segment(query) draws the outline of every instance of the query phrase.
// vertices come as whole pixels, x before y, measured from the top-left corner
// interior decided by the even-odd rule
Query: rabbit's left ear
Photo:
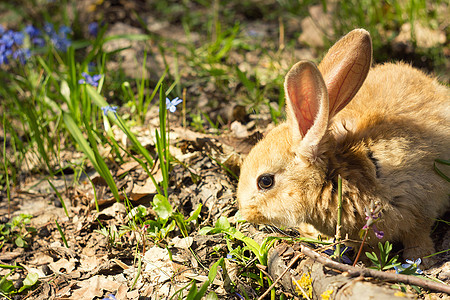
[[[369,32],[363,29],[355,29],[346,35],[332,46],[318,67],[323,77],[326,84],[329,97],[329,109],[330,119],[347,105],[356,94],[367,76],[372,62],[372,44]]]
[[[293,140],[293,145],[296,146],[300,143],[313,151],[318,146],[328,127],[329,107],[327,89],[321,74],[313,62],[305,61],[301,61],[294,65],[285,77],[285,92],[287,100],[287,119],[291,132]]]

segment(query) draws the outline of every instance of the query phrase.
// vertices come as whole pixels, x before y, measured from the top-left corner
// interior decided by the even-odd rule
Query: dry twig
[[[299,253],[290,263],[283,272],[263,294],[258,298],[258,300],[262,300],[275,286],[282,278],[287,272],[288,270],[292,268],[293,264],[302,256],[302,253]]]
[[[332,260],[317,253],[311,249],[301,244],[301,251],[302,253],[327,267],[346,272],[348,272],[351,277],[361,276],[378,278],[384,280],[397,283],[401,282],[406,284],[419,286],[427,289],[445,293],[450,294],[450,286],[440,283],[428,280],[423,279],[419,277],[408,275],[384,272],[365,268],[359,268],[351,266],[336,262]]]

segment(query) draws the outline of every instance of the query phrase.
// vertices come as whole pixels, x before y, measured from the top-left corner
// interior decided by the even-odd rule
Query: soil
[[[100,299],[112,293],[118,299],[159,299],[168,298],[178,291],[186,296],[191,280],[195,279],[199,286],[208,279],[208,272],[211,265],[229,252],[226,239],[221,235],[199,235],[197,229],[207,226],[213,226],[220,216],[225,216],[243,232],[259,241],[269,232],[264,227],[239,223],[235,195],[237,180],[221,166],[224,165],[238,175],[240,162],[252,146],[273,124],[267,106],[261,107],[258,115],[248,113],[241,101],[245,96],[240,85],[232,83],[222,89],[204,79],[194,81],[189,71],[189,63],[179,57],[180,69],[186,70],[183,80],[193,82],[186,90],[188,109],[199,109],[214,121],[222,120],[220,133],[206,126],[201,133],[191,126],[192,117],[187,116],[188,126],[183,126],[183,114],[181,110],[170,116],[171,154],[181,163],[175,163],[170,173],[169,200],[175,210],[186,218],[201,204],[202,208],[197,222],[191,222],[192,233],[185,239],[177,228],[165,238],[142,240],[139,230],[128,231],[112,240],[100,231],[105,228],[115,228],[118,232],[122,226],[129,226],[128,208],[143,205],[148,213],[156,217],[151,203],[156,190],[143,169],[132,160],[119,164],[109,159],[108,165],[120,191],[125,191],[128,201],[116,202],[103,179],[87,163],[84,174],[76,174],[72,168],[65,169],[64,175],[58,174],[51,179],[67,208],[68,216],[57,194],[47,182],[48,175],[26,171],[40,164],[37,158],[30,155],[20,181],[11,194],[11,202],[7,198],[6,191],[1,191],[0,212],[2,224],[21,214],[32,214],[31,224],[36,230],[36,234],[27,238],[28,247],[16,247],[13,242],[5,242],[0,251],[0,264],[23,266],[8,277],[19,287],[29,271],[39,274],[39,286],[24,295],[19,295],[14,299]],[[146,33],[159,37],[163,43],[186,41],[186,35],[175,12],[171,20],[162,19],[145,5],[145,1],[97,1],[100,6],[91,13],[80,14],[83,25],[95,20],[100,12],[109,26],[106,36],[126,33]],[[271,59],[277,61],[276,68],[287,70],[298,58],[315,59],[321,53],[323,45],[308,47],[300,42],[308,36],[299,37],[298,46],[289,53],[277,50],[279,24],[277,20],[265,22],[257,10],[252,14],[242,11],[235,17],[241,21],[244,32],[258,36],[258,41],[267,46],[267,53],[257,49],[243,53],[233,53],[230,58],[242,70],[256,68],[268,83],[274,78],[268,65]],[[105,44],[105,51],[131,47],[117,54],[106,68],[112,71],[121,68],[127,77],[140,78],[142,71],[142,60],[146,49],[153,53],[146,62],[151,71],[146,76],[155,81],[164,70],[166,62],[171,68],[176,57],[173,53],[167,53],[165,58],[159,55],[158,44],[118,39]],[[144,125],[132,128],[146,148],[152,153],[156,153],[153,134],[159,123],[157,106],[148,111]],[[246,270],[231,260],[226,260],[228,275],[241,290],[245,290],[251,298],[258,297],[251,279],[240,275]],[[439,262],[425,274],[450,284],[450,253],[446,252],[437,256]],[[225,276],[217,276],[211,287],[221,299],[239,299],[237,293],[230,288]],[[450,248],[449,226],[439,221],[433,236],[438,252]],[[286,36],[299,32],[308,33],[308,24],[291,21],[286,28]],[[81,155],[72,151],[60,153],[66,162],[79,160]],[[94,1],[78,1],[76,9],[87,13]],[[449,296],[441,293],[425,293],[419,296],[428,299],[442,299]],[[204,37],[194,32],[190,38],[200,47]],[[157,165],[153,171],[155,177],[161,181],[161,172]],[[100,149],[105,157],[112,158],[111,149]],[[68,244],[66,248],[57,225],[61,227]],[[0,269],[1,277],[11,271],[6,269]],[[99,209],[95,209],[94,186]],[[326,15],[317,17],[327,24]],[[141,25],[142,20],[148,25],[145,31]],[[117,101],[113,95],[108,95],[110,101]],[[140,11],[140,19],[135,16],[134,11]],[[180,45],[179,52],[189,51]],[[120,132],[116,130],[116,138],[120,141]],[[193,5],[192,9],[201,10],[200,6]],[[442,218],[450,220],[449,213]],[[277,286],[277,293],[283,289]],[[139,268],[138,259],[143,263]],[[276,105],[276,97],[271,101]]]

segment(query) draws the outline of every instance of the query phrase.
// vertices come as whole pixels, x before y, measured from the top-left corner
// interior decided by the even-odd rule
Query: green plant
[[[231,237],[243,242],[246,246],[238,251],[249,250],[254,254],[261,265],[267,266],[268,251],[273,245],[276,240],[281,238],[273,237],[266,237],[260,245],[254,240],[246,236],[235,228],[231,226],[227,218],[222,216],[217,220],[214,228],[212,227],[206,226],[199,230],[199,234],[205,234],[224,233]],[[249,275],[249,276],[254,278],[262,286],[264,286],[263,282],[264,274],[261,272],[259,272],[259,276],[255,276]],[[275,290],[271,290],[271,294],[272,300],[275,296]],[[272,285],[272,281],[267,277],[268,286]]]
[[[37,232],[35,228],[29,225],[31,221],[32,216],[25,214],[21,214],[18,216],[13,217],[11,221],[10,221],[5,224],[0,224],[0,241],[2,240],[10,242],[14,242],[17,247],[28,247],[31,237],[35,235]]]
[[[31,289],[35,286],[38,281],[38,274],[36,273],[28,273],[26,277],[23,281],[22,285],[20,288],[16,289],[13,281],[8,279],[8,278],[12,273],[12,272],[3,276],[0,280],[0,295],[1,295],[9,299],[11,299],[6,296],[11,295],[18,294]]]
[[[107,238],[109,248],[110,247],[116,247],[122,244],[120,240],[120,236],[121,236],[115,224],[113,224],[107,227],[103,226],[103,225],[98,219],[99,224],[101,227],[101,229],[97,229],[93,231],[96,232],[102,235]]]
[[[190,288],[187,296],[186,297],[187,300],[200,300],[206,293],[209,287],[212,283],[217,275],[218,269],[225,270],[225,265],[224,260],[225,259],[221,258],[212,265],[210,269],[208,274],[208,278],[198,290],[197,288],[196,281],[194,280],[186,286],[175,293],[170,299],[172,299],[179,294],[190,285]],[[216,293],[212,291],[206,296],[206,299],[218,299]]]
[[[55,221],[57,228],[58,232],[59,232],[63,242],[66,248],[69,248],[65,235],[61,227],[57,221],[56,219]]]
[[[380,256],[379,256],[374,252],[367,252],[365,253],[367,257],[371,260],[374,265],[373,269],[376,269],[382,271],[390,269],[399,266],[400,264],[398,261],[399,256],[397,255],[389,259],[389,255],[392,250],[392,244],[387,241],[386,241],[384,245],[380,242],[379,241],[378,245]]]

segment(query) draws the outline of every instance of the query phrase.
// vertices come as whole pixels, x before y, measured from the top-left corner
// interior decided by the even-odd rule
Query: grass
[[[101,227],[100,232],[109,238],[110,246],[117,247],[124,230],[136,231],[157,243],[168,244],[168,240],[176,234],[185,237],[195,233],[224,232],[230,252],[244,265],[253,261],[253,267],[241,268],[242,273],[261,295],[271,282],[254,265],[254,257],[263,265],[267,265],[267,252],[273,243],[273,239],[265,240],[261,245],[246,237],[221,217],[214,227],[198,226],[201,206],[194,209],[191,216],[184,216],[170,204],[170,173],[174,163],[179,163],[170,155],[170,113],[166,109],[166,98],[189,98],[182,105],[182,124],[189,124],[197,131],[209,131],[219,134],[226,130],[227,121],[224,116],[213,117],[209,112],[222,105],[243,105],[250,113],[268,113],[275,124],[283,118],[284,98],[282,84],[287,68],[300,57],[292,57],[300,32],[289,28],[298,28],[299,19],[306,17],[309,5],[320,4],[326,11],[327,1],[297,1],[281,0],[267,5],[251,0],[232,1],[160,1],[151,1],[148,8],[161,20],[178,27],[186,38],[182,42],[169,33],[157,35],[142,27],[143,34],[105,36],[109,25],[101,26],[95,36],[89,36],[80,29],[84,27],[76,10],[70,14],[64,5],[35,0],[32,8],[24,2],[24,9],[20,11],[8,4],[0,4],[0,11],[7,10],[6,19],[0,19],[0,23],[19,31],[24,31],[23,20],[31,20],[42,31],[38,36],[24,35],[23,42],[14,44],[12,51],[30,47],[31,54],[24,64],[10,56],[8,63],[0,64],[0,111],[2,115],[1,129],[3,133],[0,178],[1,191],[10,199],[12,190],[21,185],[23,176],[38,174],[46,178],[61,200],[61,196],[52,183],[57,176],[64,176],[64,169],[72,168],[78,175],[90,168],[95,169],[106,182],[115,201],[123,201],[126,195],[117,187],[113,174],[113,166],[131,160],[137,161],[154,183],[157,193],[151,204],[157,214],[156,218],[146,214],[142,208],[131,208],[133,223],[119,232],[114,228]],[[333,36],[324,36],[326,47],[354,27],[365,27],[373,36],[375,61],[391,60],[391,49],[386,47],[396,36],[404,22],[416,27],[417,22],[434,30],[444,23],[438,12],[449,5],[444,1],[388,1],[381,7],[377,1],[347,1],[334,8],[331,17],[333,28]],[[134,78],[127,76],[122,68],[112,70],[108,65],[127,49],[121,48],[108,52],[104,50],[105,43],[121,39],[143,42],[147,45],[140,62],[140,77]],[[159,107],[159,128],[151,128],[156,137],[156,149],[151,151],[142,145],[134,131],[135,125],[145,125],[148,113],[153,106]],[[414,55],[425,59],[435,72],[446,73],[443,45],[432,48],[416,48]],[[197,299],[196,294],[205,294],[224,258],[222,256],[212,267],[208,279],[198,290],[195,284],[186,287],[189,293],[188,299]],[[65,164],[62,157],[64,151],[84,153],[83,160]],[[271,30],[260,36],[250,29],[253,22],[267,23]],[[102,77],[93,85],[86,83],[80,84],[83,72]],[[158,161],[164,179],[158,183],[152,172]],[[207,113],[195,104],[201,96],[206,98]],[[148,67],[148,62],[156,57],[162,59],[162,66]],[[130,143],[124,144],[116,135],[118,129]],[[55,219],[63,241],[67,245],[63,230]],[[46,42],[42,47],[33,42],[36,37]],[[413,33],[410,38],[412,45],[418,46]],[[44,25],[44,21],[54,25],[52,31]],[[141,25],[145,24],[142,18],[136,18]],[[105,149],[110,149],[108,156],[103,155]],[[69,26],[69,31],[65,32],[63,25]],[[71,6],[76,1],[66,1]],[[11,288],[9,294],[18,292]],[[276,298],[273,290],[271,298]]]

